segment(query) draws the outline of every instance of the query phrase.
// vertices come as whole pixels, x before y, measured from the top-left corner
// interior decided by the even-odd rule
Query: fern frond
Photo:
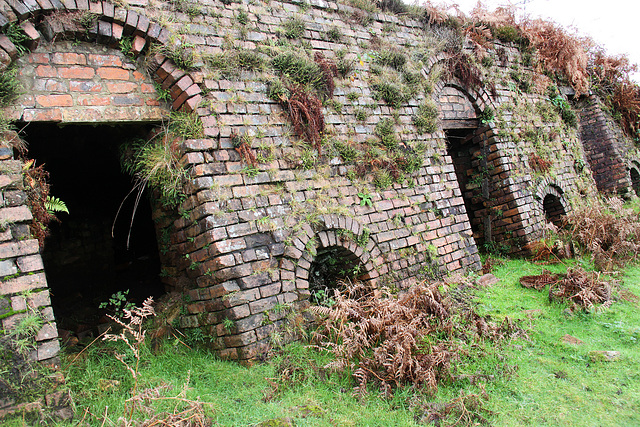
[[[68,214],[69,212],[65,202],[55,197],[48,196],[44,204],[46,209],[48,213],[53,215],[56,212],[63,212]]]

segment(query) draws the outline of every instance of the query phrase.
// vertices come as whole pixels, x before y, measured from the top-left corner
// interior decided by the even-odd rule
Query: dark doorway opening
[[[60,222],[52,222],[42,253],[54,311],[60,329],[77,333],[79,337],[96,333],[100,324],[108,321],[104,314],[113,313],[115,307],[100,308],[101,303],[108,302],[111,296],[118,293],[128,301],[137,304],[149,296],[159,297],[165,291],[159,277],[160,263],[155,229],[148,197],[142,197],[132,223],[134,197],[129,197],[123,206],[120,215],[114,225],[118,208],[132,188],[131,178],[122,172],[119,159],[121,144],[137,137],[148,137],[152,124],[83,126],[77,125],[60,126],[46,123],[31,123],[24,127],[24,137],[28,144],[28,157],[34,159],[38,165],[42,164],[49,173],[50,194],[65,202],[70,214],[59,213]],[[127,246],[127,237],[130,231],[131,235]]]
[[[490,241],[491,235],[487,236],[487,230],[491,230],[491,224],[485,221],[489,218],[482,214],[486,209],[485,202],[489,197],[489,184],[486,160],[487,154],[480,137],[476,136],[478,128],[456,128],[445,130],[448,153],[452,160],[454,168],[472,230],[474,239],[478,248],[482,248],[484,243]]]
[[[557,227],[561,227],[563,218],[566,214],[565,210],[559,198],[555,195],[551,194],[547,194],[543,201],[543,208],[545,215],[546,220],[551,223],[552,223]]]
[[[311,302],[317,304],[325,304],[333,298],[333,289],[339,289],[343,282],[349,282],[366,273],[358,257],[346,248],[339,246],[330,247],[319,249],[310,268],[309,275],[309,290],[311,294]]]
[[[630,170],[631,186],[636,196],[640,196],[640,174],[636,168],[631,168]]]

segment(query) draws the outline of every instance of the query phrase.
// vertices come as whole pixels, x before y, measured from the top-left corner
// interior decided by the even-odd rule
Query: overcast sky
[[[482,2],[490,11],[499,6],[511,4],[516,5],[532,18],[548,18],[570,29],[574,29],[581,35],[587,35],[603,46],[610,55],[627,54],[632,63],[640,64],[640,25],[638,19],[640,8],[640,3],[636,0],[610,0],[604,1],[584,0],[487,0]],[[445,4],[457,4],[467,15],[475,6],[478,0],[440,0]],[[640,83],[640,73],[635,73],[634,79]]]

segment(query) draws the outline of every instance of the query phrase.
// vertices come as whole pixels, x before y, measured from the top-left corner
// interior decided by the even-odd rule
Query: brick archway
[[[563,190],[560,185],[550,179],[545,179],[539,186],[539,190],[535,193],[535,198],[539,203],[538,208],[540,211],[543,218],[557,226],[560,226],[563,217],[570,212],[570,208],[568,204]]]
[[[29,4],[20,1],[10,2],[10,10],[0,11],[0,25],[4,26],[13,23],[20,26],[24,31],[28,39],[23,45],[30,51],[35,51],[42,41],[78,40],[116,48],[125,37],[131,42],[130,53],[136,58],[149,51],[152,44],[156,44],[169,47],[168,51],[184,49],[180,48],[180,43],[169,30],[134,11],[118,7],[108,2],[76,2],[70,1],[49,3],[44,7],[37,3]],[[171,109],[175,111],[195,111],[202,99],[202,92],[199,86],[202,81],[201,76],[181,70],[172,59],[161,53],[156,53],[149,58],[147,68],[152,79],[159,84],[163,90],[167,90],[171,98]],[[19,56],[20,51],[6,35],[0,35],[0,71],[6,70]],[[73,22],[73,18],[63,20],[59,17],[88,12],[95,16],[88,27]],[[61,117],[51,114],[44,113],[43,119],[50,121],[62,121]],[[37,16],[39,22],[37,30],[33,22]],[[16,120],[22,118],[14,115],[10,119]]]
[[[44,83],[38,96],[28,93],[18,99],[16,105],[6,108],[6,118],[12,121],[62,123],[82,123],[107,122],[109,118],[99,115],[81,117],[88,109],[81,101],[94,102],[98,96],[71,96],[75,92],[90,92],[96,87],[92,77],[101,78],[100,84],[121,85],[110,93],[109,104],[117,108],[119,102],[127,103],[128,90],[134,90],[148,95],[145,100],[152,100],[158,97],[153,86],[136,68],[123,63],[104,63],[115,56],[83,52],[63,51],[39,56],[38,49],[46,41],[57,47],[69,40],[95,44],[112,53],[124,37],[131,41],[130,53],[136,58],[147,52],[152,44],[171,45],[171,32],[137,12],[117,7],[108,2],[66,1],[23,2],[18,0],[0,5],[0,26],[19,25],[28,37],[18,48],[6,35],[0,35],[0,73],[17,62],[24,51],[31,62],[34,80],[37,75],[44,78],[52,73],[66,79],[66,85],[56,86],[57,82]],[[20,160],[13,159],[13,150],[3,144],[0,148],[0,161],[3,167],[1,178],[3,195],[10,194],[15,196],[0,209],[0,218],[9,225],[1,229],[0,248],[3,277],[11,276],[0,285],[0,299],[10,302],[12,311],[17,314],[2,317],[2,329],[10,330],[27,310],[38,310],[46,324],[36,337],[37,345],[33,358],[54,365],[59,364],[57,356],[60,349],[57,330],[38,242],[30,236],[29,225],[33,217],[21,196],[23,187]],[[202,99],[198,74],[185,72],[176,67],[172,59],[157,52],[149,58],[147,69],[151,78],[168,92],[172,111],[194,112]],[[160,120],[158,106],[145,104],[150,110],[141,115],[121,117],[119,121],[132,123],[142,120]],[[83,27],[70,20],[60,20],[60,15],[90,12],[95,18],[89,26]],[[6,132],[2,136],[3,142],[14,137]],[[75,107],[80,115],[73,117]]]
[[[362,272],[357,278],[372,287],[376,287],[378,277],[388,271],[381,254],[373,238],[368,237],[368,233],[363,226],[351,218],[335,215],[322,215],[319,219],[319,225],[315,231],[310,227],[304,227],[304,232],[299,234],[285,250],[280,266],[282,270],[282,287],[296,292],[305,299],[309,297],[309,274],[317,252],[325,249],[338,247],[344,249],[347,253],[352,255],[362,267]]]
[[[637,196],[640,196],[640,163],[636,161],[632,161],[629,170],[629,175],[631,187],[632,192]]]

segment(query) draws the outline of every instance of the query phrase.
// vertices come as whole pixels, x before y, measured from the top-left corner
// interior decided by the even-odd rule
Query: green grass
[[[478,311],[498,319],[508,316],[530,324],[529,341],[520,340],[504,348],[503,354],[508,363],[517,366],[517,373],[509,381],[503,380],[486,384],[490,398],[487,407],[495,413],[493,423],[497,426],[536,425],[556,426],[574,425],[587,426],[640,425],[640,352],[637,341],[640,336],[640,319],[637,304],[619,300],[608,309],[595,313],[568,313],[564,304],[549,303],[547,293],[523,288],[517,280],[525,274],[540,274],[542,268],[522,261],[510,261],[494,271],[502,282],[477,293]],[[621,285],[640,296],[640,266],[627,269]],[[615,350],[621,352],[621,360],[613,362],[592,362],[587,355],[591,350]],[[564,344],[561,339],[566,333],[585,342],[580,345]],[[565,270],[560,265],[547,268],[555,272]]]
[[[468,296],[477,312],[499,323],[507,316],[526,330],[528,335],[496,344],[488,340],[460,344],[464,351],[454,365],[455,382],[441,384],[436,396],[427,396],[409,387],[396,393],[392,399],[382,399],[374,388],[363,400],[352,396],[353,381],[346,375],[332,373],[322,367],[331,359],[300,344],[290,345],[266,363],[259,363],[250,368],[219,360],[207,351],[191,349],[168,339],[156,354],[145,348],[142,355],[140,388],[171,385],[164,395],[176,396],[187,383],[186,397],[210,403],[208,414],[218,426],[255,426],[266,420],[290,417],[300,426],[414,426],[420,414],[419,405],[428,402],[445,403],[462,395],[486,393],[483,416],[496,426],[542,425],[547,426],[619,426],[640,425],[640,349],[640,311],[636,303],[618,299],[610,308],[593,313],[569,312],[566,305],[548,302],[547,293],[523,288],[518,281],[521,276],[541,273],[543,268],[562,273],[567,266],[542,266],[519,260],[510,260],[494,268],[494,274],[501,280],[498,284],[475,290]],[[72,390],[78,418],[87,407],[94,414],[104,414],[106,407],[114,420],[124,412],[124,401],[133,385],[130,376],[112,354],[117,345],[99,343],[92,346],[76,360],[69,354],[65,360],[65,370],[69,386]],[[619,278],[623,287],[640,296],[640,267],[630,267]],[[615,350],[621,353],[620,360],[612,362],[592,362],[587,355],[591,350]],[[585,342],[580,345],[565,344],[561,339],[566,333]],[[10,425],[23,425],[16,419]],[[101,425],[96,419],[90,425]]]

